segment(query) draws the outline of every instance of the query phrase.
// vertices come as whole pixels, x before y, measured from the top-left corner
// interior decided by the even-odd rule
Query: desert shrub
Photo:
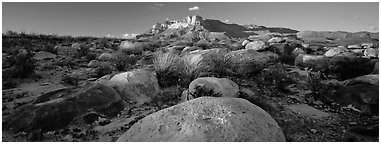
[[[119,51],[114,55],[114,59],[112,60],[114,64],[115,69],[117,69],[119,71],[125,71],[132,67],[132,66],[136,64],[136,63],[140,58],[141,57],[137,55],[124,53],[123,51]]]
[[[280,55],[278,59],[279,62],[290,65],[294,65],[295,60],[294,56],[288,55]]]
[[[151,43],[145,42],[136,42],[132,44],[125,48],[120,48],[122,52],[127,53],[125,54],[130,54],[141,55],[143,51],[150,50],[148,51],[152,51],[153,50],[150,44]]]
[[[62,77],[61,81],[68,84],[75,86],[79,86],[78,85],[80,79],[77,77],[70,75],[66,75]]]
[[[97,54],[93,52],[88,52],[85,57],[87,62],[91,62],[89,61],[93,60],[97,59]]]
[[[78,65],[77,64],[77,63],[75,59],[70,57],[66,57],[62,59],[58,59],[53,62],[53,64],[59,66],[64,67],[68,67],[73,68]]]
[[[311,103],[315,100],[319,100],[325,103],[329,102],[331,100],[330,88],[334,88],[334,86],[330,86],[322,84],[322,81],[324,77],[323,73],[319,71],[313,71],[309,69],[308,70],[308,77],[307,86],[309,90],[311,90],[312,93],[308,95],[307,96],[306,98],[307,102]]]
[[[28,76],[35,71],[35,61],[33,58],[33,54],[28,50],[20,50],[18,53],[18,54],[11,56],[10,60],[14,65],[9,73],[10,78],[24,78]],[[20,51],[24,51],[25,52],[20,52]]]
[[[233,72],[233,66],[228,57],[224,57],[226,53],[221,52],[223,53],[211,53],[204,57],[202,61],[199,66],[198,75],[201,76],[221,77],[227,77],[232,76],[236,73]]]
[[[95,70],[96,76],[98,78],[103,77],[103,76],[111,73],[112,72],[111,68],[109,64],[100,64],[98,68]]]
[[[282,92],[289,92],[285,88],[291,84],[295,83],[291,76],[289,76],[285,68],[282,64],[276,64],[274,65],[269,67],[267,70],[263,71],[262,75],[261,76],[267,84],[270,84],[270,86],[274,86],[275,88],[276,89]]]
[[[193,42],[192,41],[182,40],[181,41],[177,41],[173,43],[172,44],[172,45],[185,46],[193,46]]]
[[[167,87],[171,85],[178,84],[181,79],[183,76],[183,62],[180,56],[172,52],[165,53],[161,52],[157,52],[154,57],[154,65],[159,83],[161,87]]]
[[[199,43],[195,43],[194,45],[199,47],[205,50],[208,49],[209,49],[208,44],[209,43],[200,42]]]
[[[161,109],[161,107],[162,109],[165,105],[169,107],[175,105],[180,101],[180,96],[181,98],[182,93],[185,89],[178,85],[176,85],[164,89],[157,95],[153,97],[152,98],[152,103],[154,104]]]
[[[83,43],[81,45],[80,43],[80,48],[76,56],[78,58],[80,58],[84,56],[87,56],[90,51],[89,52],[90,47]]]
[[[271,115],[275,114],[273,113],[277,113],[279,112],[275,109],[276,108],[269,103],[269,100],[266,99],[266,97],[258,96],[252,96],[245,94],[247,93],[240,92],[238,98],[241,98],[245,99],[261,108],[267,112]]]

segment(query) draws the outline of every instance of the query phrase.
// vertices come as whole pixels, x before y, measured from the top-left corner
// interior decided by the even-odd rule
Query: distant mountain
[[[210,40],[216,39],[223,40],[221,39],[242,38],[258,38],[265,37],[265,39],[278,36],[290,36],[309,42],[327,43],[334,42],[334,44],[346,45],[361,42],[373,42],[378,41],[378,33],[362,32],[353,33],[340,31],[330,32],[332,31],[301,31],[280,27],[269,27],[250,24],[243,25],[233,24],[229,24],[219,21],[221,20],[203,19],[201,16],[196,15],[190,16],[177,20],[168,20],[161,23],[156,23],[146,32],[137,36],[137,38],[147,38],[154,39],[171,40],[173,41],[181,39],[185,40],[196,41],[203,39]]]
[[[146,36],[168,39],[175,38],[173,37],[191,40],[208,39],[214,39],[237,38],[246,38],[253,35],[258,35],[270,33],[287,34],[295,34],[299,31],[293,29],[285,28],[279,28],[281,27],[274,28],[262,26],[252,25],[254,24],[247,25],[229,24],[222,22],[219,20],[208,19],[204,19],[200,16],[197,15],[193,16],[189,16],[182,19],[176,20],[169,20],[162,23],[157,23],[152,26],[153,27],[146,32],[137,37],[148,37]]]

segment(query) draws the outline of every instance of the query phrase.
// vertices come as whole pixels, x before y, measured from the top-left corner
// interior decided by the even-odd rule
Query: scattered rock
[[[97,60],[92,60],[88,63],[87,67],[92,68],[97,68],[98,67],[100,62]]]
[[[238,97],[239,92],[239,88],[237,84],[229,79],[225,78],[205,77],[201,77],[203,78],[198,78],[194,80],[189,84],[189,88],[182,96],[182,101],[185,101],[193,99],[199,97],[205,96],[224,97]]]
[[[370,48],[366,49],[364,51],[364,56],[368,57],[377,58],[378,56],[378,49]]]
[[[202,50],[202,48],[195,46],[189,47],[191,46],[188,46],[184,48],[181,53],[184,53],[182,54],[196,50]]]
[[[249,40],[245,40],[242,42],[242,46],[245,47],[250,41]]]
[[[316,132],[317,134],[317,130],[315,129],[310,129],[311,132],[315,134]]]
[[[108,53],[102,53],[98,58],[98,60],[103,61],[108,61],[113,59],[113,58],[112,54]]]
[[[294,112],[299,114],[307,116],[311,116],[315,118],[322,118],[330,116],[330,114],[319,110],[312,107],[306,104],[295,104],[297,105],[293,105],[289,106],[289,110],[290,109]]]
[[[253,42],[248,42],[250,43],[246,44],[245,49],[252,49],[257,51],[261,51],[265,49],[266,48],[265,43],[266,42],[259,41],[255,41]]]
[[[332,48],[325,53],[324,55],[328,57],[339,56],[355,56],[357,55],[353,52],[352,52],[346,48],[338,47],[334,47],[336,48]]]
[[[56,55],[48,52],[42,51],[40,51],[36,53],[33,58],[37,60],[45,60],[52,59],[56,58]]]
[[[120,94],[122,98],[128,102],[137,103],[137,105],[140,105],[151,101],[151,98],[159,93],[160,89],[157,78],[156,79],[156,74],[146,70],[142,69],[137,69],[135,70],[134,70],[118,74],[112,77],[107,83],[108,86],[110,86],[116,90]]]
[[[281,37],[275,37],[271,38],[268,42],[269,43],[279,43],[286,42],[284,41],[286,40]]]
[[[250,75],[252,74],[260,71],[278,59],[278,55],[267,51],[265,52],[258,52],[252,49],[243,49],[241,50],[233,51],[226,54],[226,57],[232,64],[235,68],[234,69],[235,72],[242,75]]]
[[[359,45],[350,45],[346,47],[349,49],[359,49],[363,48]]]
[[[209,97],[201,97],[162,110],[147,116],[135,124],[124,134],[117,140],[118,142],[127,141],[135,142],[142,141],[159,142],[190,141],[194,142],[198,141],[211,142],[219,142],[258,141],[285,141],[285,137],[281,129],[273,118],[266,112],[257,106],[244,99],[236,98],[229,98],[223,97],[219,98]]]

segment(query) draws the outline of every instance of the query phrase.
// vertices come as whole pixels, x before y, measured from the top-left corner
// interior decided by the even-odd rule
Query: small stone
[[[309,130],[313,133],[317,133],[317,131],[318,130],[314,129]]]
[[[66,135],[63,139],[66,141],[72,141],[73,140],[73,136],[71,135]]]
[[[45,83],[41,84],[41,86],[45,86],[50,84],[48,83]]]

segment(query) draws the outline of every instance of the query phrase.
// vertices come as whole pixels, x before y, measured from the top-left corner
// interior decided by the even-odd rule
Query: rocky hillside
[[[351,33],[345,32],[328,32],[298,31],[285,28],[269,28],[264,26],[227,24],[217,20],[205,20],[199,16],[191,16],[184,19],[155,24],[150,30],[133,39],[127,39],[42,35],[8,32],[2,34],[2,141],[63,141],[108,142],[121,141],[178,142],[182,141],[193,142],[197,141],[232,142],[248,141],[253,142],[313,142],[322,142],[353,141],[370,142],[379,141],[379,45],[378,34],[366,32]]]

